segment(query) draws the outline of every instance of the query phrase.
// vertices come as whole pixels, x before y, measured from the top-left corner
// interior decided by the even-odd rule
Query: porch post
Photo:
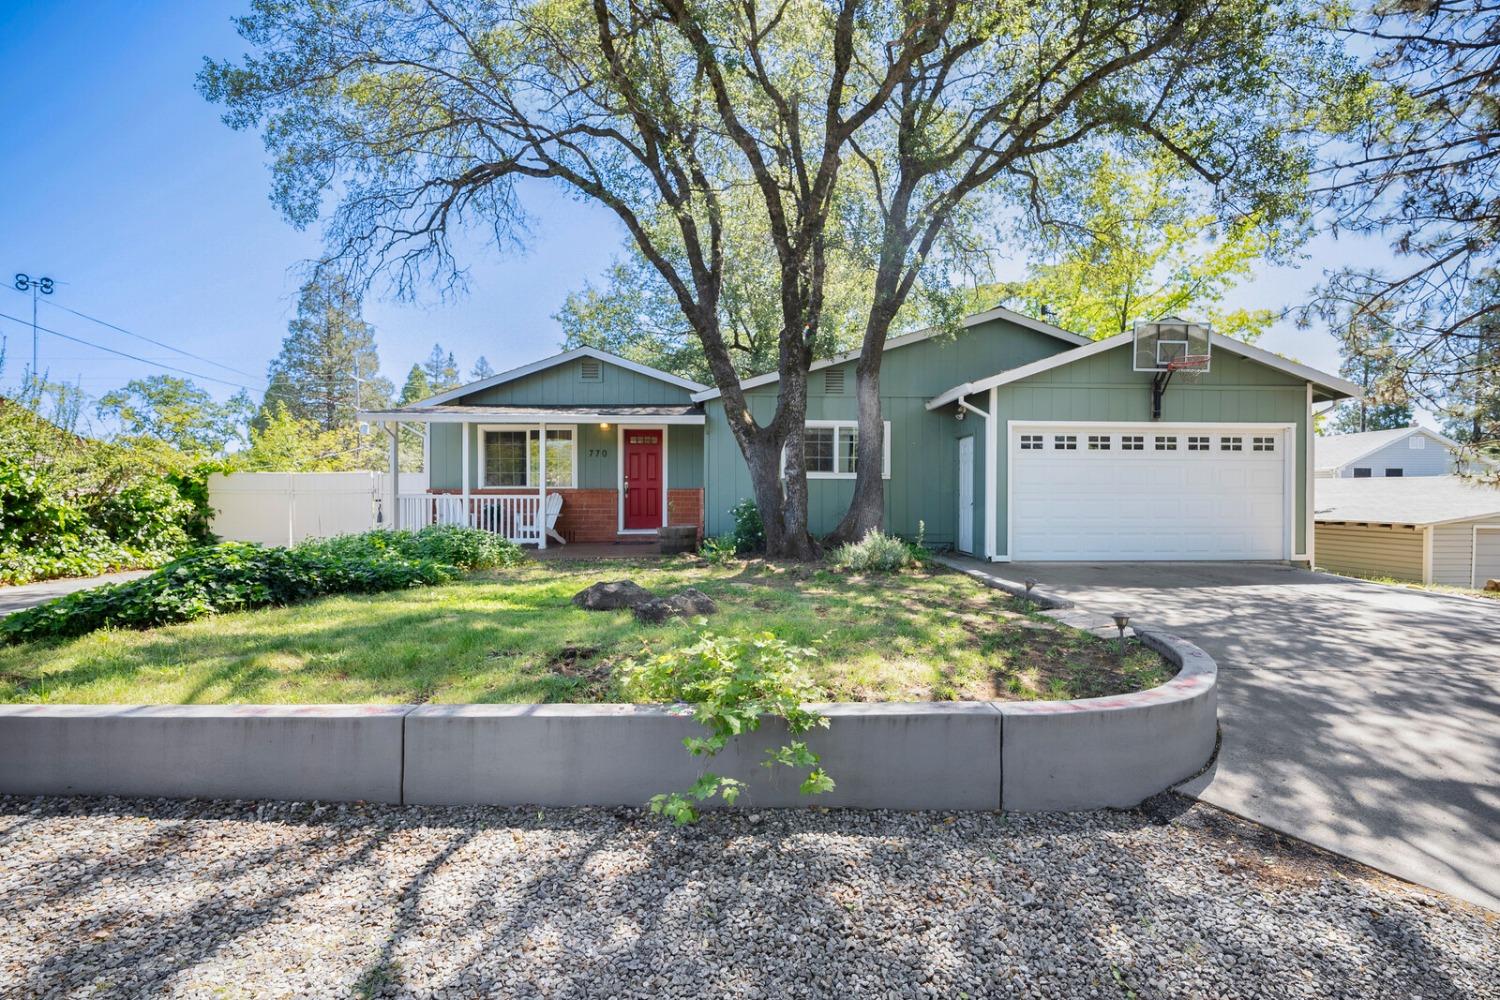
[[[539,505],[536,523],[539,533],[539,548],[546,549],[548,541],[546,519],[547,445],[547,429],[546,422],[541,422],[539,428],[540,472],[538,489],[539,493]]]
[[[393,530],[401,530],[401,520],[399,482],[399,442],[400,422],[392,421],[385,426],[388,436],[388,475],[391,485],[391,508],[390,523]]]
[[[471,446],[470,442],[471,430],[471,423],[465,420],[461,425],[462,443],[461,450],[462,476],[461,480],[462,486],[463,524],[467,526],[473,526],[470,508],[471,499]]]

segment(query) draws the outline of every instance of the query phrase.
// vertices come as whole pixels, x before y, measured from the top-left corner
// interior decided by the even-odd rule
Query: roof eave
[[[582,357],[590,357],[658,380],[690,392],[701,392],[706,386],[667,372],[614,355],[596,348],[586,346],[564,352],[439,393],[411,404],[415,406],[439,405],[472,393],[513,381]]]

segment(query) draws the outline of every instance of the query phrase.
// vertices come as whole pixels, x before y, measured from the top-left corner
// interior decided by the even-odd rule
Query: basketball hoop
[[[1178,356],[1167,361],[1164,366],[1166,370],[1176,372],[1201,372],[1208,369],[1210,362],[1210,356],[1205,354],[1195,354]]]

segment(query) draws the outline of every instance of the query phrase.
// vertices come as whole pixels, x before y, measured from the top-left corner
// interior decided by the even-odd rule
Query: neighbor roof
[[[960,384],[926,402],[926,408],[932,410],[952,403],[966,396],[986,391],[993,387],[1014,382],[1130,344],[1133,340],[1133,333],[1125,332],[1097,341],[1086,341],[1084,345],[1028,364],[1005,370],[985,378]],[[1290,360],[1268,351],[1220,334],[1210,334],[1210,347],[1223,349],[1303,379],[1323,390],[1327,398],[1359,397],[1362,393],[1360,387],[1345,380]]]
[[[419,407],[445,403],[472,393],[509,382],[584,357],[594,358],[692,392],[697,392],[707,388],[701,384],[661,370],[620,357],[598,349],[586,346],[565,352],[436,394],[412,405]]]
[[[1075,345],[1090,344],[1089,339],[1056,326],[1003,307],[998,307],[963,318],[958,326],[965,329],[996,319],[1005,320],[1028,329],[1040,332]],[[943,327],[931,327],[887,339],[884,350],[889,351],[934,338],[946,331]],[[814,371],[853,360],[860,356],[860,350],[852,350],[813,362],[808,371]],[[742,380],[740,384],[742,391],[773,383],[779,380],[779,373],[772,372]],[[706,388],[690,397],[696,402],[717,398],[722,394],[718,388]]]
[[[483,420],[499,422],[604,422],[633,421],[686,424],[701,424],[705,422],[702,408],[694,404],[541,406],[537,405],[443,405],[427,406],[416,404],[409,406],[363,411],[358,416],[359,420],[374,421],[402,420],[424,423],[444,423]]]
[[[1433,431],[1416,426],[1316,437],[1314,444],[1314,465],[1316,470],[1333,470],[1342,468],[1370,455],[1391,444],[1399,442],[1417,434],[1422,434],[1455,451],[1461,448],[1457,443]]]
[[[1323,478],[1315,480],[1315,516],[1316,521],[1422,525],[1439,524],[1489,517],[1500,519],[1500,487],[1455,476],[1425,476],[1382,478]]]

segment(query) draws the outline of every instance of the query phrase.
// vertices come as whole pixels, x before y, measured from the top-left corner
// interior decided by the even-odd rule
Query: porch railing
[[[400,523],[403,528],[415,529],[434,524],[451,524],[464,525],[496,533],[518,543],[539,544],[543,523],[539,517],[540,499],[537,495],[475,495],[465,499],[462,495],[440,494],[416,494],[399,496]]]

